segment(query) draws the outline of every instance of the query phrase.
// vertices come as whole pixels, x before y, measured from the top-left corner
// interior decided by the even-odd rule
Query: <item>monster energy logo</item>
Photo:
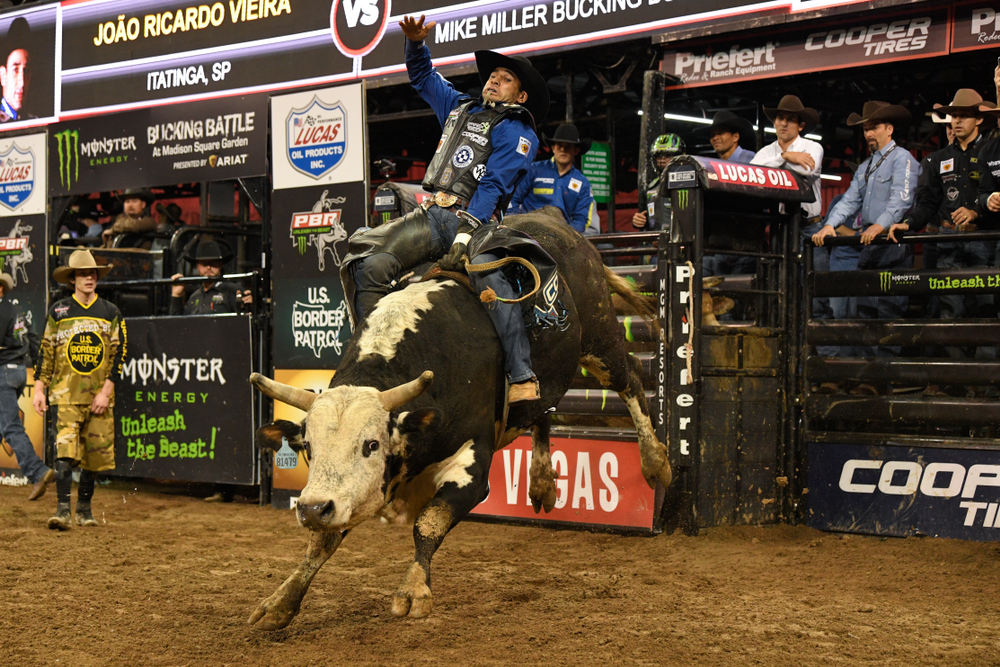
[[[890,291],[891,283],[891,272],[887,271],[884,271],[879,273],[881,291],[886,292]]]
[[[678,191],[678,205],[681,210],[688,208],[689,198],[689,190],[685,189]]]
[[[300,255],[304,255],[306,251],[308,243],[308,235],[296,235],[297,247]]]
[[[59,157],[59,165],[60,183],[64,189],[70,189],[73,182],[79,180],[79,131],[68,129],[53,135],[56,140]]]

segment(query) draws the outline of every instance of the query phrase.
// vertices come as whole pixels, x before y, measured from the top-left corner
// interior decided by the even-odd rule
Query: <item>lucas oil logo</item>
[[[315,179],[321,178],[340,165],[346,154],[347,123],[346,112],[340,101],[331,105],[325,104],[315,96],[305,108],[292,110],[286,120],[286,135],[287,155],[289,162],[294,169]]]
[[[349,57],[358,57],[366,55],[376,47],[385,33],[392,0],[333,0],[330,18],[332,35],[336,46],[340,52]]]
[[[19,149],[16,143],[12,143],[9,149],[4,153],[0,155],[0,204],[11,210],[19,208],[32,194],[34,184],[35,164],[35,158],[32,151]]]

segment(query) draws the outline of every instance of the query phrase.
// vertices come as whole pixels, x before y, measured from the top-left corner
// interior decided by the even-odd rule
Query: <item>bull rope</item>
[[[528,293],[518,299],[507,299],[497,296],[492,288],[488,288],[480,294],[480,300],[484,303],[490,303],[496,301],[513,304],[527,300],[539,291],[541,282],[540,275],[532,263],[525,259],[517,256],[508,256],[491,262],[475,265],[466,260],[465,267],[468,274],[492,271],[510,263],[519,263],[530,271],[535,283],[534,288]]]
[[[693,344],[695,324],[693,316],[694,290],[693,286],[695,271],[693,263],[690,260],[685,263],[689,268],[689,293],[687,315],[689,326],[688,342],[684,345],[685,350],[687,377],[689,383],[693,383],[693,364],[692,360],[694,348]]]

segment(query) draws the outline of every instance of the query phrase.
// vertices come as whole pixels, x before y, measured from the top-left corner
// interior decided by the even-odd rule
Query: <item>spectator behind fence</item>
[[[951,115],[955,139],[954,143],[928,156],[923,162],[924,177],[916,195],[916,201],[912,211],[904,220],[892,226],[889,236],[894,240],[897,231],[918,231],[928,228],[961,238],[960,234],[978,230],[984,210],[978,202],[980,173],[979,150],[984,140],[978,129],[983,121],[983,111],[988,110],[980,95],[972,89],[959,89],[950,105],[934,104],[935,111]],[[986,241],[937,243],[937,268],[944,269],[990,266],[992,249]],[[946,320],[966,317],[965,296],[952,294],[939,296],[941,318]],[[956,359],[967,355],[958,346],[945,346],[947,355]],[[992,303],[990,295],[976,295],[975,300],[980,309]],[[941,390],[932,385],[926,389],[929,395],[939,395]]]
[[[30,358],[33,363],[37,360],[39,340],[19,307],[11,296],[14,285],[12,275],[0,272],[0,434],[14,453],[21,471],[34,486],[27,500],[37,500],[45,493],[47,485],[54,480],[54,473],[39,457],[25,431],[18,403],[27,382],[26,361]]]
[[[48,400],[54,411],[56,460],[54,466],[58,502],[56,514],[47,521],[50,529],[68,530],[71,526],[70,504],[72,485],[72,468],[77,465],[81,468],[76,515],[77,525],[98,526],[90,510],[97,472],[113,470],[115,465],[113,408],[115,400],[114,386],[120,378],[127,348],[126,327],[118,308],[95,294],[98,281],[111,270],[111,266],[99,266],[89,250],[77,250],[71,254],[65,266],[58,267],[53,273],[53,280],[74,289],[73,295],[55,302],[50,308],[35,371],[34,409],[40,416],[49,409]]]
[[[789,169],[803,176],[811,185],[814,195],[814,202],[801,204],[803,215],[803,226],[816,225],[821,222],[822,200],[820,180],[824,151],[821,145],[802,136],[815,128],[819,121],[819,116],[815,109],[805,107],[797,96],[786,94],[775,108],[764,108],[765,115],[773,122],[777,140],[761,149],[751,161],[751,164],[775,168]]]
[[[141,234],[155,231],[157,226],[156,220],[149,215],[148,207],[155,199],[154,195],[147,189],[126,189],[119,197],[123,203],[124,210],[115,220],[110,228],[105,230],[102,235],[104,239],[104,247],[108,248],[112,247],[117,237],[127,234]],[[131,247],[143,246],[148,250],[151,240],[144,241],[140,238],[136,238]]]
[[[852,223],[860,211],[862,228],[861,242],[864,246],[858,258],[857,269],[912,269],[912,248],[908,245],[870,245],[874,239],[895,226],[910,210],[913,204],[915,186],[920,173],[920,165],[907,150],[898,146],[893,137],[895,132],[910,123],[911,115],[904,107],[876,101],[865,103],[861,116],[853,113],[846,119],[849,126],[862,126],[871,155],[859,167],[844,197],[828,215],[827,222],[812,238],[816,246],[823,246],[825,237],[836,235],[838,227]],[[902,317],[908,305],[907,297],[859,297],[857,303],[858,317],[870,319],[894,319]],[[899,354],[899,348],[881,347],[862,347],[857,351],[865,356],[893,356]],[[878,395],[879,389],[867,382],[851,391],[856,394]]]
[[[224,252],[215,240],[202,240],[198,244],[193,253],[185,256],[186,260],[194,264],[198,273],[206,279],[185,302],[184,297],[185,288],[181,283],[171,287],[170,315],[189,315],[238,313],[240,303],[251,303],[252,293],[243,291],[233,282],[217,280],[223,274],[223,265],[232,258],[232,253],[227,248]],[[172,275],[173,281],[183,277],[182,273]]]
[[[591,139],[581,139],[577,128],[573,124],[565,123],[559,125],[552,137],[542,135],[554,154],[551,159],[533,162],[515,190],[509,208],[511,213],[525,213],[536,210],[548,205],[559,208],[568,224],[581,234],[585,233],[594,213],[595,207],[590,184],[586,176],[574,165],[576,157],[587,152],[592,144]]]
[[[662,175],[664,170],[672,158],[685,153],[686,147],[682,138],[675,134],[664,134],[657,137],[652,144],[649,151],[649,161],[655,175],[653,180],[648,184],[644,197],[640,197],[639,211],[633,215],[632,224],[633,228],[638,231],[654,229],[655,221],[655,203]],[[669,200],[663,199],[663,206],[667,209],[664,214],[663,220],[669,220]]]

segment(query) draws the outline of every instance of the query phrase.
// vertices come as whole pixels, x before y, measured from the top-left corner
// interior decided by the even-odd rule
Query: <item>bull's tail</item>
[[[605,279],[612,293],[616,294],[638,315],[651,324],[657,338],[662,340],[662,332],[655,307],[655,299],[641,294],[636,288],[634,284],[617,274],[608,267],[604,266]]]

